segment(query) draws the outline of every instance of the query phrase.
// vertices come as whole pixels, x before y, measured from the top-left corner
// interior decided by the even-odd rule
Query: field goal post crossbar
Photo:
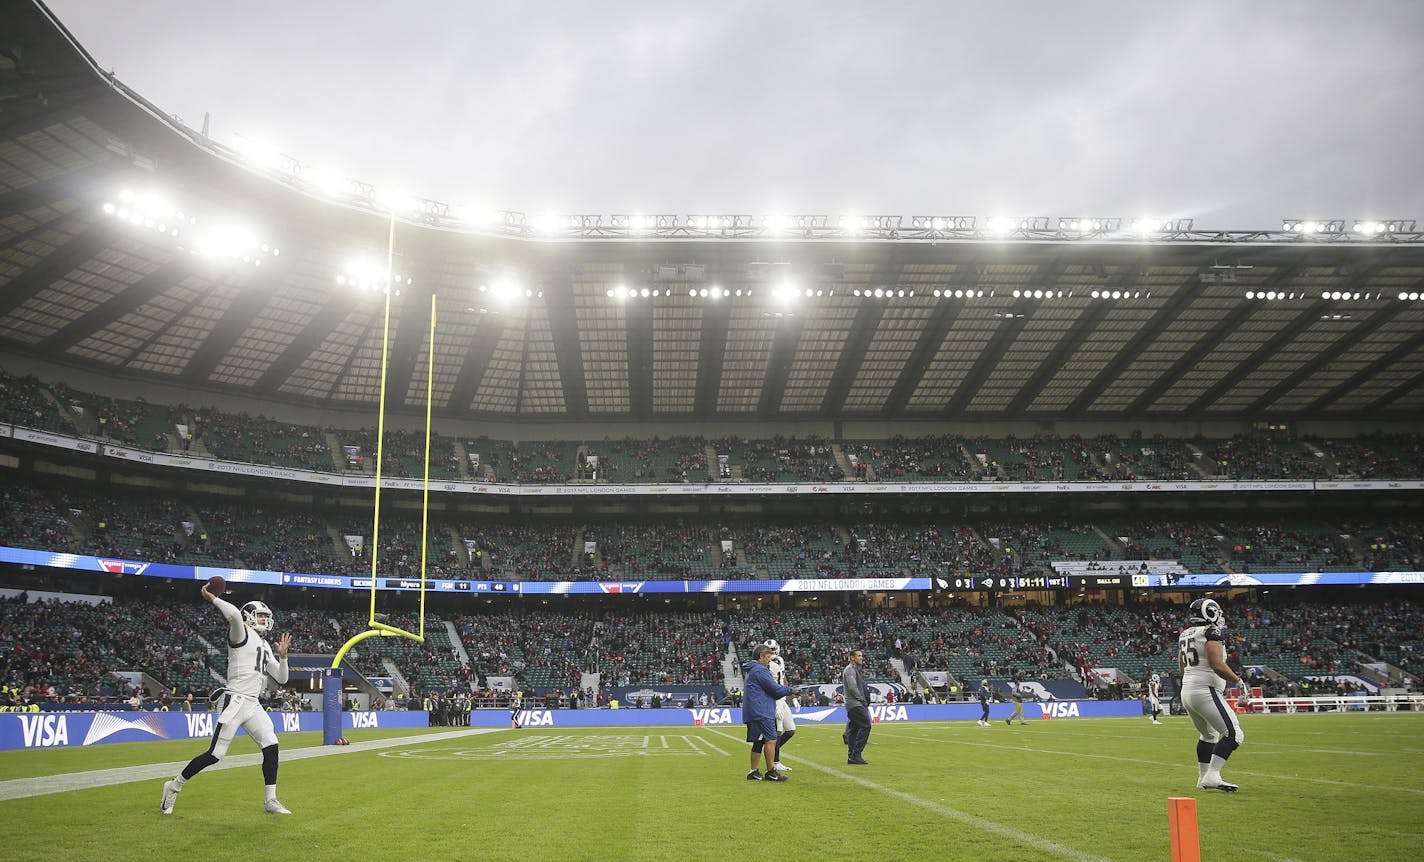
[[[433,381],[437,295],[431,294],[427,379],[420,566],[420,590],[418,631],[412,632],[385,622],[376,611],[383,456],[385,407],[389,350],[389,329],[391,298],[396,289],[392,280],[396,217],[393,209],[390,219],[384,287],[385,292],[377,432],[373,522],[371,548],[370,602],[367,630],[354,634],[338,651],[323,677],[323,745],[334,745],[342,738],[343,720],[342,694],[344,678],[341,662],[353,646],[369,637],[402,637],[424,644],[428,548],[429,478],[432,433]]]

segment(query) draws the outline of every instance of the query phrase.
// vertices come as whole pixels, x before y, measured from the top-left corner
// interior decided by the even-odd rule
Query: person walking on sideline
[[[869,712],[869,692],[865,682],[863,670],[864,656],[862,649],[853,649],[849,655],[849,663],[843,671],[843,691],[848,723],[843,737],[848,747],[848,765],[869,765],[863,757],[863,751],[870,735],[872,724]]]

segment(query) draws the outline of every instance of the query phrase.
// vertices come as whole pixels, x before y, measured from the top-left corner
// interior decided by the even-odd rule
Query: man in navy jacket
[[[747,740],[751,745],[750,764],[751,768],[746,780],[787,781],[786,775],[771,768],[776,759],[777,733],[775,715],[775,705],[777,700],[793,693],[793,688],[776,683],[768,668],[773,652],[764,644],[757,644],[753,650],[753,660],[744,664],[744,686],[743,715],[747,728]],[[764,776],[758,771],[763,751],[765,751],[768,768]]]

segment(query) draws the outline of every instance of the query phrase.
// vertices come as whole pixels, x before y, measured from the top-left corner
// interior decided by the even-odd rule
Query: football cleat
[[[762,780],[768,782],[783,782],[788,781],[787,776],[774,771],[770,771],[765,774]]]
[[[179,790],[174,781],[170,780],[165,782],[161,802],[161,812],[166,815],[172,814]]]
[[[782,763],[778,761],[774,765],[774,770],[780,772],[788,772],[793,771],[791,767],[787,766]]]
[[[759,781],[763,780],[762,774],[753,768],[746,776],[746,780],[753,781]]]
[[[264,806],[265,812],[271,814],[289,815],[293,813],[275,798],[266,800]]]
[[[1202,778],[1197,785],[1199,789],[1214,789],[1226,792],[1235,792],[1239,789],[1238,785],[1224,781],[1218,776],[1216,777],[1208,776]]]
[[[867,761],[862,757],[856,757],[847,760],[848,765],[868,765],[868,761]]]

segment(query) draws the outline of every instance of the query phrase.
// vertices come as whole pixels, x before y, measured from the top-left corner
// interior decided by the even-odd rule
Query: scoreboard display
[[[993,591],[1038,590],[1063,588],[1068,586],[1068,578],[1062,575],[1002,576],[943,575],[933,578],[934,586],[943,591]]]
[[[1128,588],[1134,586],[1134,576],[1129,574],[1093,574],[1089,575],[1071,575],[1072,587],[1079,589],[1111,589]]]

